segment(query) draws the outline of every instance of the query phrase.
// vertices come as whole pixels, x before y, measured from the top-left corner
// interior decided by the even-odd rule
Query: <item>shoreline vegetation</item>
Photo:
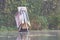
[[[29,30],[29,32],[55,32],[60,31],[60,30]],[[18,30],[0,30],[0,34],[2,32],[18,32]]]
[[[0,5],[1,3],[0,8],[0,30],[3,30],[1,31],[6,30],[6,31],[9,30],[17,30],[16,25],[15,18],[14,20],[15,14],[17,11],[17,7],[20,6],[26,6],[28,11],[29,18],[31,23],[31,25],[30,29],[39,30],[44,30],[44,29],[48,30],[52,29],[50,30],[60,30],[60,0],[45,0],[47,1],[41,0],[27,0],[29,1],[25,0],[12,0],[14,1],[10,0],[3,0],[5,1],[1,0],[0,3],[1,1]]]

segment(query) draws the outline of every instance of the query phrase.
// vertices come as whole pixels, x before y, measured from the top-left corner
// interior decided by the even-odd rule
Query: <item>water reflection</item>
[[[28,40],[28,32],[19,32],[16,40]]]
[[[15,40],[59,40],[57,36],[58,36],[57,33],[58,32],[19,32],[17,36],[17,39]]]
[[[0,40],[60,40],[60,31],[37,31],[39,32],[35,31],[37,32],[31,31],[27,32],[12,32],[8,33],[8,36],[7,34],[3,35],[0,35]]]

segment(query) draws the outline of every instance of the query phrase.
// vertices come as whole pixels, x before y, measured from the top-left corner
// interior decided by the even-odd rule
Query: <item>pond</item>
[[[26,32],[22,33],[16,32],[10,32],[5,35],[4,36],[0,35],[0,40],[60,40],[60,31],[56,30],[57,31],[29,31],[28,33]]]

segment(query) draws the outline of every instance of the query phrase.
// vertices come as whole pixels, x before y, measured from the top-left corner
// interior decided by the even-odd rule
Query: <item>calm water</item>
[[[8,36],[7,34],[4,36],[0,36],[0,40],[60,40],[60,31],[31,31],[28,33],[15,33],[17,34],[13,33],[8,33]]]

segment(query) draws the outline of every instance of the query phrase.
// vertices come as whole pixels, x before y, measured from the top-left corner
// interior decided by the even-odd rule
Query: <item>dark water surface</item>
[[[29,31],[28,33],[24,33],[12,32],[7,33],[9,34],[4,35],[0,35],[0,40],[60,40],[60,31]]]

